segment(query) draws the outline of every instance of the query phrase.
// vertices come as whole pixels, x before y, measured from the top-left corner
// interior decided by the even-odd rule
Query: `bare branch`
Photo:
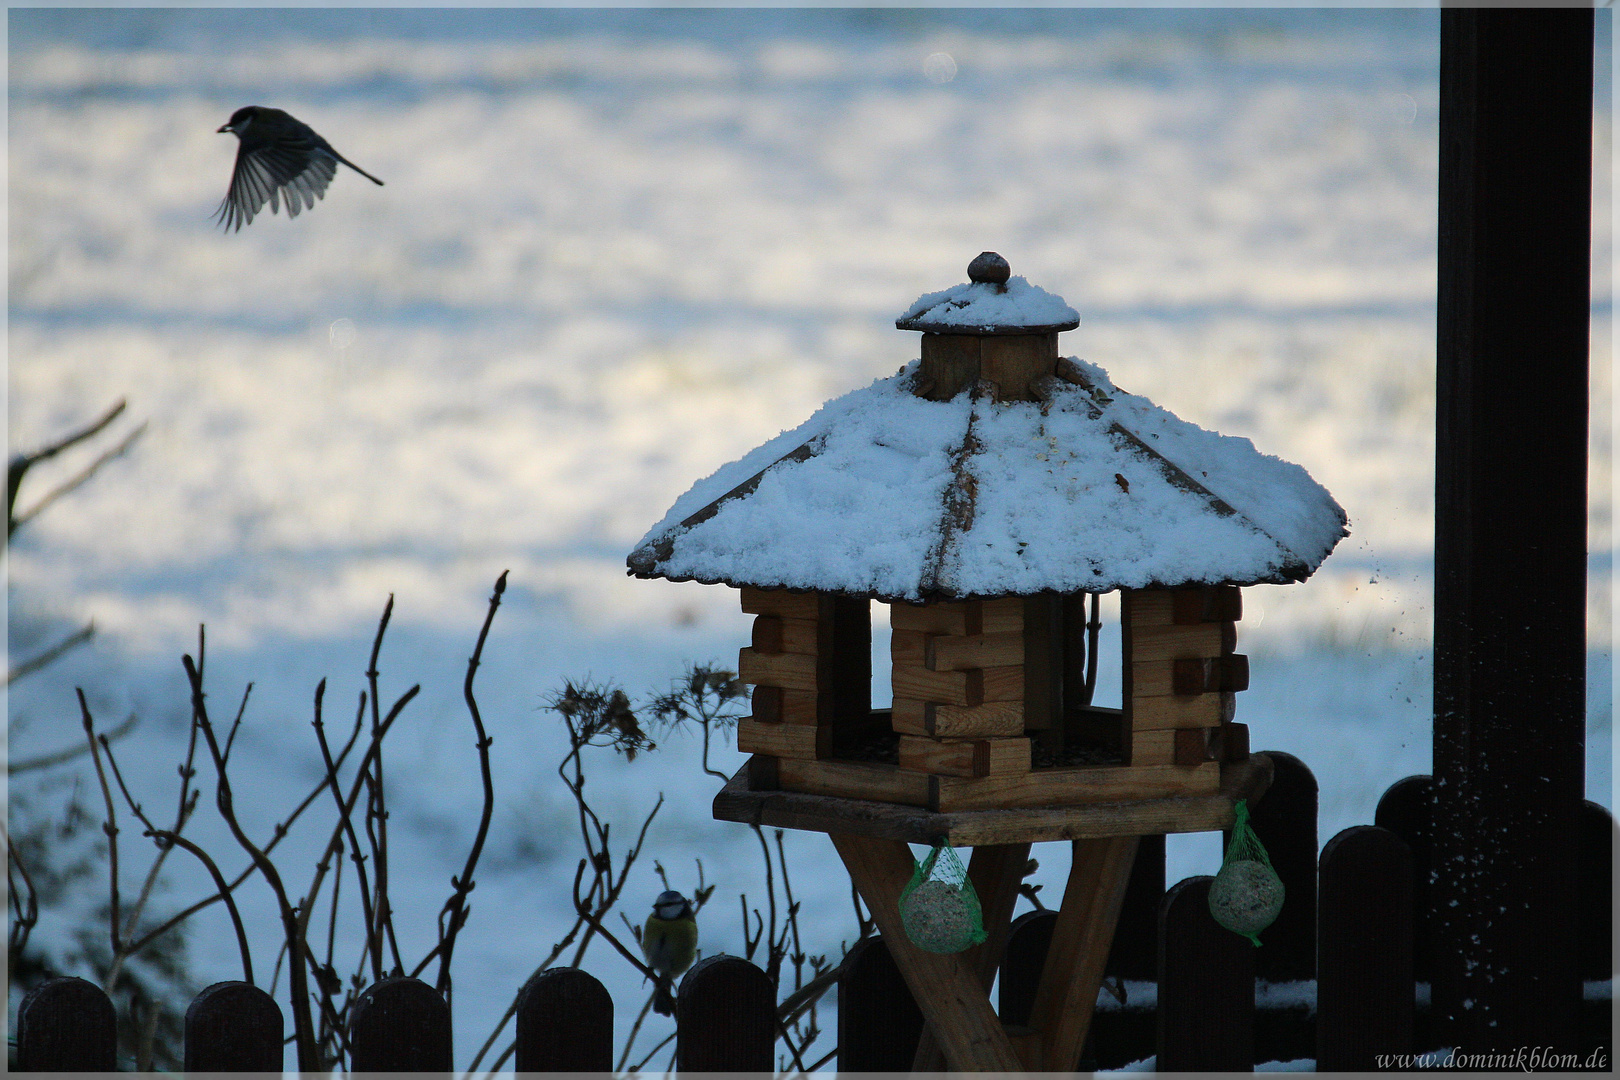
[[[358,879],[367,946],[362,954],[361,963],[368,957],[372,960],[373,983],[382,979],[380,939],[376,934],[370,887],[365,868],[365,858],[353,825],[351,803],[346,803],[339,786],[338,761],[334,761],[325,736],[322,709],[326,681],[322,678],[316,690],[313,723],[326,770],[327,781],[321,786],[330,787],[339,815],[339,827],[334,832],[332,843],[338,843],[342,834],[347,834],[348,848]],[[349,742],[351,747],[360,732],[368,696],[363,691]]]
[[[47,666],[72,649],[91,639],[94,634],[94,622],[92,621],[39,654],[9,670],[0,685],[7,686],[28,675]],[[13,767],[10,772],[20,771]]]
[[[8,850],[8,893],[13,914],[8,938],[10,955],[14,964],[17,957],[25,947],[32,930],[38,920],[38,893],[23,861],[8,832],[1,824],[0,831],[4,831]],[[26,904],[19,899],[19,891],[11,880],[11,866],[15,868],[22,879],[23,887],[22,894],[26,896]]]
[[[27,511],[19,515],[14,512],[16,493],[24,473],[33,464],[61,450],[100,429],[123,409],[124,404],[121,400],[113,411],[91,429],[49,449],[49,453],[37,454],[30,459],[12,458],[10,465],[10,502],[8,506],[8,538],[22,525],[36,517],[51,504],[75,490],[94,476],[107,463],[123,455],[140,435],[145,432],[147,425],[143,422],[116,445],[103,453],[77,474],[43,496]]]
[[[52,457],[58,453],[96,434],[107,426],[123,412],[127,404],[126,399],[119,399],[107,412],[90,424],[37,451],[12,455],[8,465],[8,518],[13,507],[22,478],[32,465]]]
[[[88,742],[78,744],[41,756],[8,763],[8,776],[65,763],[90,752],[90,746]],[[104,737],[110,741],[115,740],[129,733],[138,724],[138,717],[132,713],[126,720],[107,732]]]
[[[492,740],[486,733],[473,690],[474,681],[491,625],[506,587],[508,571],[503,571],[495,584],[464,682],[464,698],[475,729],[483,790],[483,803],[479,827],[461,875],[452,879],[453,893],[444,906],[443,913],[448,916],[448,927],[441,925],[440,958],[436,988],[448,997],[451,991],[450,966],[456,938],[467,917],[465,903],[467,894],[474,888],[474,872],[486,839],[494,806],[494,796],[489,750]]]
[[[188,654],[182,660],[191,686],[194,716],[204,735],[215,767],[216,779],[216,806],[239,845],[248,853],[275,894],[280,910],[288,953],[292,961],[288,966],[295,1035],[300,1071],[313,1071],[318,1065],[318,1056],[309,1004],[309,994],[301,955],[298,918],[276,868],[267,855],[252,842],[237,820],[224,756],[207,715],[201,673]]]
[[[378,660],[394,604],[394,594],[389,594],[374,639],[366,672],[371,708],[373,737],[372,741],[371,774],[368,784],[367,836],[372,848],[374,912],[378,934],[386,934],[392,948],[395,971],[402,969],[397,942],[394,938],[391,907],[388,897],[388,873],[387,816],[379,712],[380,705]]]
[[[222,899],[216,892],[196,902],[176,914],[129,946],[128,954],[135,954],[168,931],[197,912]],[[262,850],[267,855],[271,853],[317,796],[327,787],[324,777],[301,801],[285,819],[274,826],[271,837]],[[233,892],[259,869],[257,864],[251,861],[229,884],[229,891]],[[354,735],[340,752],[337,759],[337,766],[342,765],[354,743]],[[193,791],[187,805],[186,817],[194,810],[199,792]]]
[[[94,730],[94,723],[83,690],[76,688],[84,730],[103,796],[107,814],[103,829],[108,838],[110,894],[110,937],[112,954],[117,957],[121,950],[120,927],[120,903],[116,816],[112,797],[103,766]],[[111,990],[111,984],[103,989]]]

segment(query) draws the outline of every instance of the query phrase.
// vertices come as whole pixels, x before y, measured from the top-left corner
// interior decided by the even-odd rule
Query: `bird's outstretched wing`
[[[239,149],[229,190],[215,215],[226,231],[236,231],[251,221],[268,201],[273,213],[278,211],[280,200],[284,197],[289,217],[296,217],[302,208],[312,208],[316,200],[323,197],[335,174],[336,158],[325,148],[305,138],[295,136],[282,138],[250,150],[245,144]]]

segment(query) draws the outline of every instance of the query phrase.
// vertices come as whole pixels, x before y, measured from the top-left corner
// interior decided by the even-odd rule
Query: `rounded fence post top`
[[[967,269],[970,281],[977,283],[986,283],[998,285],[1004,285],[1010,277],[1010,265],[1005,258],[993,251],[985,251],[971,261]]]

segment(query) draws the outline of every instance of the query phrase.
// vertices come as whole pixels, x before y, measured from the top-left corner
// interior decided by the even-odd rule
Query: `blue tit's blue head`
[[[674,890],[666,890],[657,897],[653,905],[654,914],[661,920],[674,920],[693,917],[693,912],[689,901],[680,893]]]

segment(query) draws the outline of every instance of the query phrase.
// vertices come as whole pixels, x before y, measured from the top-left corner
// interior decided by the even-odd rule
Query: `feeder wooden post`
[[[962,954],[944,955],[928,952],[911,943],[900,918],[898,904],[901,893],[913,873],[913,861],[909,848],[902,842],[832,832],[831,839],[882,934],[931,1031],[954,1071],[1020,1072],[1021,1065],[975,971]]]

